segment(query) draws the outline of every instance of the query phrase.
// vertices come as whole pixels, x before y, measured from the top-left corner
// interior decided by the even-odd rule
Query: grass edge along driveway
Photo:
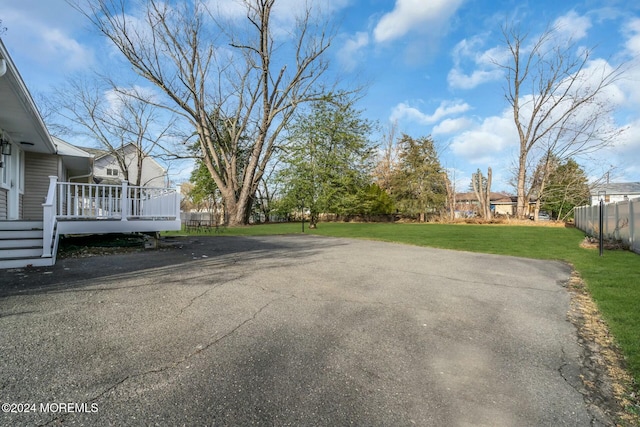
[[[585,234],[576,228],[499,225],[436,224],[325,223],[320,223],[316,230],[304,229],[307,233],[327,236],[370,239],[438,248],[542,259],[565,261],[572,265],[586,284],[587,288],[622,352],[626,367],[635,380],[628,391],[638,393],[640,384],[640,255],[621,250],[607,251],[600,257],[597,249],[587,249],[580,246]],[[301,233],[302,227],[300,223],[286,223],[224,229],[224,235],[264,235]],[[638,416],[638,407],[628,407],[628,411]]]

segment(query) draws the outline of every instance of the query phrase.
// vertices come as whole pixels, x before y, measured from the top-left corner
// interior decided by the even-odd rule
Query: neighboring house
[[[102,149],[77,147],[94,155],[93,178],[95,183],[114,184],[121,184],[128,174],[128,182],[133,185],[138,185],[146,187],[164,187],[167,182],[167,171],[150,156],[143,156],[140,179],[140,183],[136,182],[138,175],[138,151],[136,147],[133,143],[129,143],[117,150],[117,153]],[[127,174],[115,155],[122,156],[123,161]]]
[[[118,232],[150,232],[180,229],[179,204],[179,190],[166,188],[148,189],[137,187],[98,185],[92,182],[93,155],[63,141],[50,136],[27,88],[1,39],[0,41],[0,268],[52,265],[55,261],[58,239],[61,234],[88,234]]]
[[[605,203],[614,203],[633,199],[640,198],[640,182],[628,182],[624,183],[615,183],[597,184],[591,188],[590,193],[591,205],[598,205],[602,195]]]
[[[490,199],[491,211],[493,215],[504,216],[514,216],[516,212],[517,197],[505,193],[493,192],[490,195]],[[467,217],[476,215],[480,208],[480,204],[474,192],[469,192],[465,193],[456,193],[456,204],[455,208],[456,212],[456,217]]]

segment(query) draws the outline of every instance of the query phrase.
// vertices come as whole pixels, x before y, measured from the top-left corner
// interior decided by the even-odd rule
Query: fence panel
[[[605,238],[620,241],[626,244],[635,252],[640,253],[640,235],[635,227],[640,226],[640,199],[634,199],[634,200],[605,204],[603,215],[603,234]],[[596,237],[599,233],[599,206],[595,206],[583,206],[575,209],[576,226],[587,234]]]

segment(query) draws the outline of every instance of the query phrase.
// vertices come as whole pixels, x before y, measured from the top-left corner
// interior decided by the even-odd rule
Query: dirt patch
[[[586,288],[582,279],[574,272],[568,284],[568,288],[571,294],[571,306],[568,315],[571,322],[576,326],[580,343],[584,349],[581,376],[585,388],[582,392],[587,402],[596,407],[610,418],[615,420],[617,426],[640,426],[640,401],[635,391],[637,387],[633,379],[624,366],[624,360],[597,308]]]
[[[619,241],[607,240],[603,240],[603,249],[608,250],[627,250],[629,249],[628,245],[624,245],[623,242]],[[587,249],[599,249],[599,239],[595,237],[588,236],[580,243],[580,247]]]
[[[144,240],[144,236],[136,234],[106,234],[100,235],[66,236],[60,241],[59,247],[58,258],[80,258],[142,251],[145,249]]]

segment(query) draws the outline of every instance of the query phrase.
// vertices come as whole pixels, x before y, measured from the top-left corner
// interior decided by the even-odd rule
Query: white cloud
[[[272,22],[272,28],[279,34],[286,34],[294,27],[298,17],[303,16],[307,8],[311,7],[313,10],[312,16],[327,16],[347,6],[351,0],[279,0],[274,3],[271,16]],[[233,21],[244,20],[248,14],[248,10],[244,0],[208,0],[208,9],[217,15]]]
[[[8,27],[8,31],[3,37],[9,43],[11,52],[20,49],[20,54],[28,57],[37,63],[50,65],[54,64],[59,69],[67,72],[80,70],[89,68],[95,61],[93,50],[74,39],[66,30],[66,26],[52,27],[46,22],[46,16],[39,19],[31,14],[26,8],[22,8],[16,4],[13,8],[3,9],[2,19],[3,25]]]
[[[447,116],[466,112],[471,108],[468,104],[458,101],[453,102],[449,101],[443,101],[433,114],[426,114],[414,107],[412,107],[406,103],[400,103],[394,107],[389,121],[396,121],[401,119],[405,119],[423,124],[431,124],[437,122]]]
[[[443,22],[447,22],[463,2],[463,0],[396,0],[394,9],[381,18],[374,30],[374,37],[377,42],[385,42],[397,39],[405,35],[413,30],[437,26],[439,28]]]
[[[612,181],[619,182],[639,181],[640,173],[640,166],[637,161],[640,156],[640,119],[636,119],[630,123],[625,131],[620,134],[614,144],[588,156],[583,156],[582,163],[589,177],[590,181],[595,181],[602,178],[604,174],[609,173]]]
[[[587,37],[588,30],[592,27],[591,20],[586,16],[580,16],[575,11],[571,11],[555,20],[553,26],[556,29],[557,35],[576,41]]]
[[[369,44],[369,35],[365,32],[358,32],[347,40],[340,49],[337,54],[339,60],[343,67],[347,71],[351,71],[356,68],[362,58],[361,50]]]
[[[447,81],[450,87],[458,89],[472,89],[482,84],[500,79],[503,74],[502,69],[497,66],[496,63],[505,63],[508,59],[509,53],[504,47],[495,47],[485,50],[481,49],[485,43],[483,36],[475,36],[468,39],[461,40],[452,50],[452,54],[454,66],[449,72],[447,77]],[[463,69],[468,64],[474,69],[467,74]]]
[[[623,34],[626,38],[625,43],[625,55],[629,58],[629,62],[624,65],[627,69],[625,73],[625,77],[618,83],[630,104],[629,109],[637,111],[640,109],[640,85],[637,84],[640,79],[640,18],[634,18],[623,26]]]
[[[450,87],[460,89],[472,89],[484,83],[497,80],[502,77],[502,71],[498,69],[490,70],[474,70],[469,76],[457,68],[453,68],[449,73],[447,77],[447,81]]]
[[[243,0],[210,0],[208,4],[208,8],[214,15],[221,16],[228,19],[235,20],[245,18],[247,15],[247,8],[244,4]]]
[[[463,158],[473,164],[491,164],[498,155],[502,154],[510,148],[516,146],[518,138],[513,121],[511,110],[506,109],[501,116],[494,116],[486,118],[483,122],[474,128],[464,132],[454,137],[451,144],[451,149],[454,154]]]
[[[450,134],[459,132],[472,126],[474,122],[471,119],[464,117],[460,118],[452,119],[446,119],[444,120],[433,128],[432,132],[434,135],[441,134]]]
[[[632,57],[640,56],[640,18],[635,18],[630,21],[624,26],[624,32],[627,37],[625,44],[626,49]]]
[[[86,68],[94,62],[93,53],[90,49],[76,41],[76,40],[66,35],[59,29],[44,29],[42,32],[43,43],[42,47],[46,49],[48,55],[52,58],[59,58],[66,70],[77,70]]]
[[[495,64],[505,64],[512,60],[509,50],[503,46],[498,46],[483,50],[485,36],[476,35],[467,39],[463,39],[454,47],[452,54],[454,66],[448,74],[447,80],[450,87],[458,89],[472,89],[482,84],[500,79],[503,75],[503,70]],[[574,10],[557,19],[552,26],[555,30],[554,37],[548,42],[556,44],[565,40],[575,41],[586,37],[588,31],[592,26],[591,21],[587,16],[579,16]],[[527,46],[522,50],[525,52],[532,47]],[[465,68],[471,68],[471,71],[465,71]],[[531,41],[538,40],[530,37]]]

